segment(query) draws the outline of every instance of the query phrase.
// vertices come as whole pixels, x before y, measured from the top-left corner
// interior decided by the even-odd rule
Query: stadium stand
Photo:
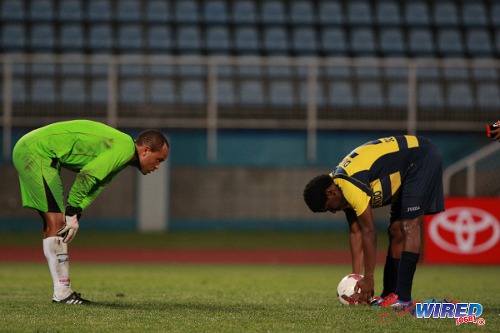
[[[206,0],[3,0],[0,4],[0,54],[38,54],[121,55],[155,55],[278,56],[331,58],[336,57],[390,59],[395,58],[493,60],[500,58],[500,2],[492,0],[445,0],[441,1],[423,0],[314,0]],[[306,96],[299,87],[304,86],[305,75],[301,77],[290,68],[247,66],[243,69],[227,65],[228,75],[219,84],[220,105],[234,105],[238,103],[281,105],[304,104]],[[447,71],[434,68],[418,68],[419,86],[417,99],[420,106],[438,109],[459,105],[489,109],[500,106],[498,99],[498,72],[480,68],[471,68],[469,77],[460,77],[456,87],[450,84],[456,77],[449,76]],[[329,80],[336,80],[335,84],[318,85],[318,103],[346,106],[368,103],[373,107],[385,106],[400,108],[407,104],[408,87],[396,88],[389,77],[383,77],[375,64],[370,77],[366,69],[337,66],[322,68]],[[178,68],[174,81],[170,66],[151,64],[149,75],[162,81],[142,82],[128,81],[117,87],[123,103],[132,104],[140,102],[174,103],[172,96],[179,92],[180,101],[198,105],[207,100],[206,83],[206,69]],[[60,83],[34,73],[34,66],[26,66],[24,74],[31,78],[26,82],[14,81],[15,101],[32,100],[46,103],[74,91],[75,103],[81,103],[82,97],[102,104],[108,96],[95,87],[103,84],[109,69],[106,64],[80,65],[79,82],[77,77],[67,78],[64,70]],[[143,92],[134,102],[125,92],[136,88]],[[271,83],[257,82],[264,72]],[[406,69],[397,79],[404,83],[408,74]],[[252,75],[232,75],[231,71],[246,71]],[[141,74],[130,75],[130,80],[140,80]],[[188,94],[200,95],[194,101],[187,98]],[[21,85],[27,89],[23,96],[19,91]],[[165,98],[160,97],[160,91],[168,92]],[[271,80],[291,80],[285,84]],[[48,85],[43,90],[40,82]],[[185,75],[192,81],[182,80]]]
[[[150,0],[146,1],[132,0],[35,0],[31,1],[15,0],[3,0],[0,7],[1,13],[2,44],[0,49],[3,53],[14,52],[35,53],[42,52],[67,53],[66,47],[79,51],[85,44],[84,53],[109,53],[114,54],[141,53],[145,54],[162,52],[211,54],[213,41],[204,46],[205,26],[217,25],[216,34],[224,40],[217,48],[217,53],[231,55],[244,53],[248,51],[260,55],[276,54],[285,55],[343,56],[423,57],[498,57],[500,53],[498,45],[500,21],[500,4],[491,0],[468,1],[464,0],[444,1],[417,0],[413,1],[391,0],[372,1],[368,0],[320,0],[316,1],[294,0],[272,0],[268,1],[250,0],[205,0]],[[149,41],[160,41],[159,34],[165,37],[166,31],[175,32],[165,39],[178,48],[165,47],[165,43],[154,44]],[[48,37],[50,43],[38,42],[32,43],[34,35]],[[93,28],[97,24],[100,30],[106,30],[103,42],[95,42],[102,35]],[[75,45],[70,45],[68,34],[77,34]],[[121,47],[119,40],[128,41],[134,44]],[[197,39],[194,43],[182,41],[187,38]],[[143,46],[138,37],[147,41]],[[64,25],[72,26],[66,32]],[[118,42],[108,42],[109,37]]]

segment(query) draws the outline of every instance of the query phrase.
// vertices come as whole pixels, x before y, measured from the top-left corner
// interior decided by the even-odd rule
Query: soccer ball
[[[354,295],[354,288],[357,282],[363,278],[363,275],[355,274],[349,274],[342,278],[340,282],[337,287],[337,296],[340,302],[344,305],[354,305],[358,303],[357,300],[351,299],[351,296]],[[358,292],[359,294],[359,289]]]

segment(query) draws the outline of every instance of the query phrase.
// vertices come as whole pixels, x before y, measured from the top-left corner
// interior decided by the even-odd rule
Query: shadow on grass
[[[200,311],[235,312],[262,311],[269,310],[266,306],[251,304],[233,304],[223,305],[204,303],[183,303],[175,302],[171,303],[167,302],[152,302],[142,303],[136,302],[132,303],[122,302],[95,302],[87,306],[98,307],[120,310],[135,310],[158,311]]]

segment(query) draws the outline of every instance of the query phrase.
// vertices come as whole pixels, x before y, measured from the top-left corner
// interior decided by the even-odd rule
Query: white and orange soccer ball
[[[354,288],[357,282],[363,278],[363,275],[355,274],[349,274],[342,278],[340,282],[337,287],[337,296],[340,302],[344,305],[353,305],[358,304],[357,297],[353,297],[354,293]],[[360,291],[358,289],[358,294]]]

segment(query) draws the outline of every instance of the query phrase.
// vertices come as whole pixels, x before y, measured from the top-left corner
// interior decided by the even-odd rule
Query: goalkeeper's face
[[[165,143],[160,150],[156,151],[152,151],[150,147],[146,145],[140,148],[138,153],[139,161],[139,168],[142,174],[146,175],[154,171],[159,168],[160,164],[166,160],[168,155],[169,149]]]

